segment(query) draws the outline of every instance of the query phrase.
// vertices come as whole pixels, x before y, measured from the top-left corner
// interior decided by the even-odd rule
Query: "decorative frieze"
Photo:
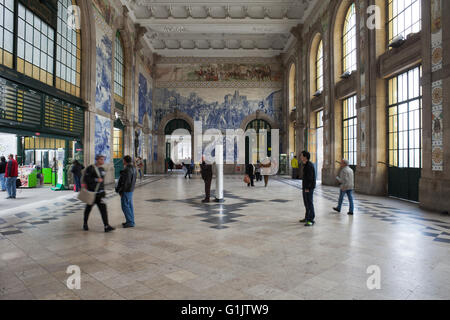
[[[443,84],[442,80],[437,80],[432,83],[431,89],[432,103],[432,171],[443,171],[444,166],[443,159]],[[432,74],[442,69],[443,52],[442,37],[442,27],[441,23],[442,11],[442,0],[431,0],[431,30],[432,32],[431,47]]]

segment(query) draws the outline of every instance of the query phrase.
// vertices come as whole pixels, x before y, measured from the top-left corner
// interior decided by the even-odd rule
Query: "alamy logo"
[[[66,272],[67,274],[71,274],[68,278],[66,282],[67,288],[71,290],[80,290],[81,288],[81,270],[79,266],[75,265],[72,265],[67,268]]]
[[[372,265],[367,268],[367,274],[371,274],[367,280],[366,285],[367,283],[367,288],[370,290],[375,290],[373,289],[380,290],[381,288],[381,270],[379,266],[375,265]]]
[[[253,129],[249,129],[245,131],[241,129],[225,129],[225,136],[222,131],[218,129],[209,129],[203,132],[203,125],[201,121],[195,121],[194,126],[194,136],[186,129],[178,129],[173,132],[170,139],[174,146],[173,159],[175,163],[181,162],[185,159],[179,159],[179,148],[183,148],[183,143],[192,144],[192,138],[194,139],[193,144],[193,148],[194,161],[197,163],[204,161],[209,164],[235,164],[242,165],[246,163],[246,151],[249,155],[250,163],[254,163],[256,158],[264,165],[271,165],[264,168],[264,175],[277,175],[279,168],[279,129],[271,129],[269,134],[268,130],[259,130],[258,132]],[[219,154],[215,152],[218,146],[224,146],[224,152]],[[269,136],[270,138],[270,149],[269,146]]]

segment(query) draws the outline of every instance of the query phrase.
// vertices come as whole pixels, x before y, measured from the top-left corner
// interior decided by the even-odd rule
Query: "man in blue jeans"
[[[5,171],[6,184],[7,188],[8,195],[7,199],[16,199],[16,183],[18,176],[18,164],[13,155],[11,155],[13,154],[9,155],[8,160]]]
[[[124,170],[120,171],[120,176],[118,184],[116,188],[116,192],[120,194],[121,198],[121,204],[126,220],[126,222],[122,224],[124,228],[130,228],[135,227],[134,215],[133,198],[133,192],[134,192],[137,175],[137,171],[130,156],[126,156],[123,158]]]
[[[336,178],[340,185],[340,194],[339,198],[338,207],[332,209],[340,213],[342,206],[345,194],[347,195],[349,202],[349,206],[350,206],[349,210],[348,215],[353,215],[354,210],[353,195],[352,193],[354,188],[354,175],[353,171],[349,166],[349,161],[344,158],[341,162],[341,169],[338,176]]]

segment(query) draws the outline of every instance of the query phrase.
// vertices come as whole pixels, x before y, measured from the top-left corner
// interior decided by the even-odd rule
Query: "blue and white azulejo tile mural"
[[[143,121],[147,112],[149,124],[148,125],[149,128],[152,129],[152,109],[153,111],[152,104],[152,90],[151,83],[141,72],[139,75],[139,116],[138,120],[140,124],[144,124]]]
[[[239,128],[246,117],[259,111],[266,114],[275,121],[279,123],[282,107],[282,90],[276,90],[268,88],[244,88],[240,89],[226,88],[217,88],[213,89],[207,88],[182,88],[174,89],[163,88],[154,90],[155,98],[155,128],[158,128],[161,121],[168,114],[173,113],[176,109],[181,112],[185,113],[195,121],[202,121],[204,130],[211,128],[223,129],[234,129]]]
[[[111,155],[110,139],[111,137],[111,120],[105,117],[96,114],[95,123],[95,155],[105,155],[105,163],[110,163]]]
[[[96,108],[101,110],[107,113],[111,113],[111,102],[112,84],[111,86],[112,78],[112,42],[108,35],[103,32],[101,28],[97,28],[97,36],[96,59]]]

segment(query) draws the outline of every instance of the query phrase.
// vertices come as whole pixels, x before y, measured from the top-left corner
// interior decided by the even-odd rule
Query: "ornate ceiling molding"
[[[163,56],[178,57],[184,56],[205,57],[216,57],[225,56],[229,57],[252,56],[275,57],[284,52],[292,43],[293,36],[291,30],[304,22],[313,7],[319,0],[214,0],[120,0],[129,9],[128,14],[135,23],[146,29],[144,39],[153,51]]]

